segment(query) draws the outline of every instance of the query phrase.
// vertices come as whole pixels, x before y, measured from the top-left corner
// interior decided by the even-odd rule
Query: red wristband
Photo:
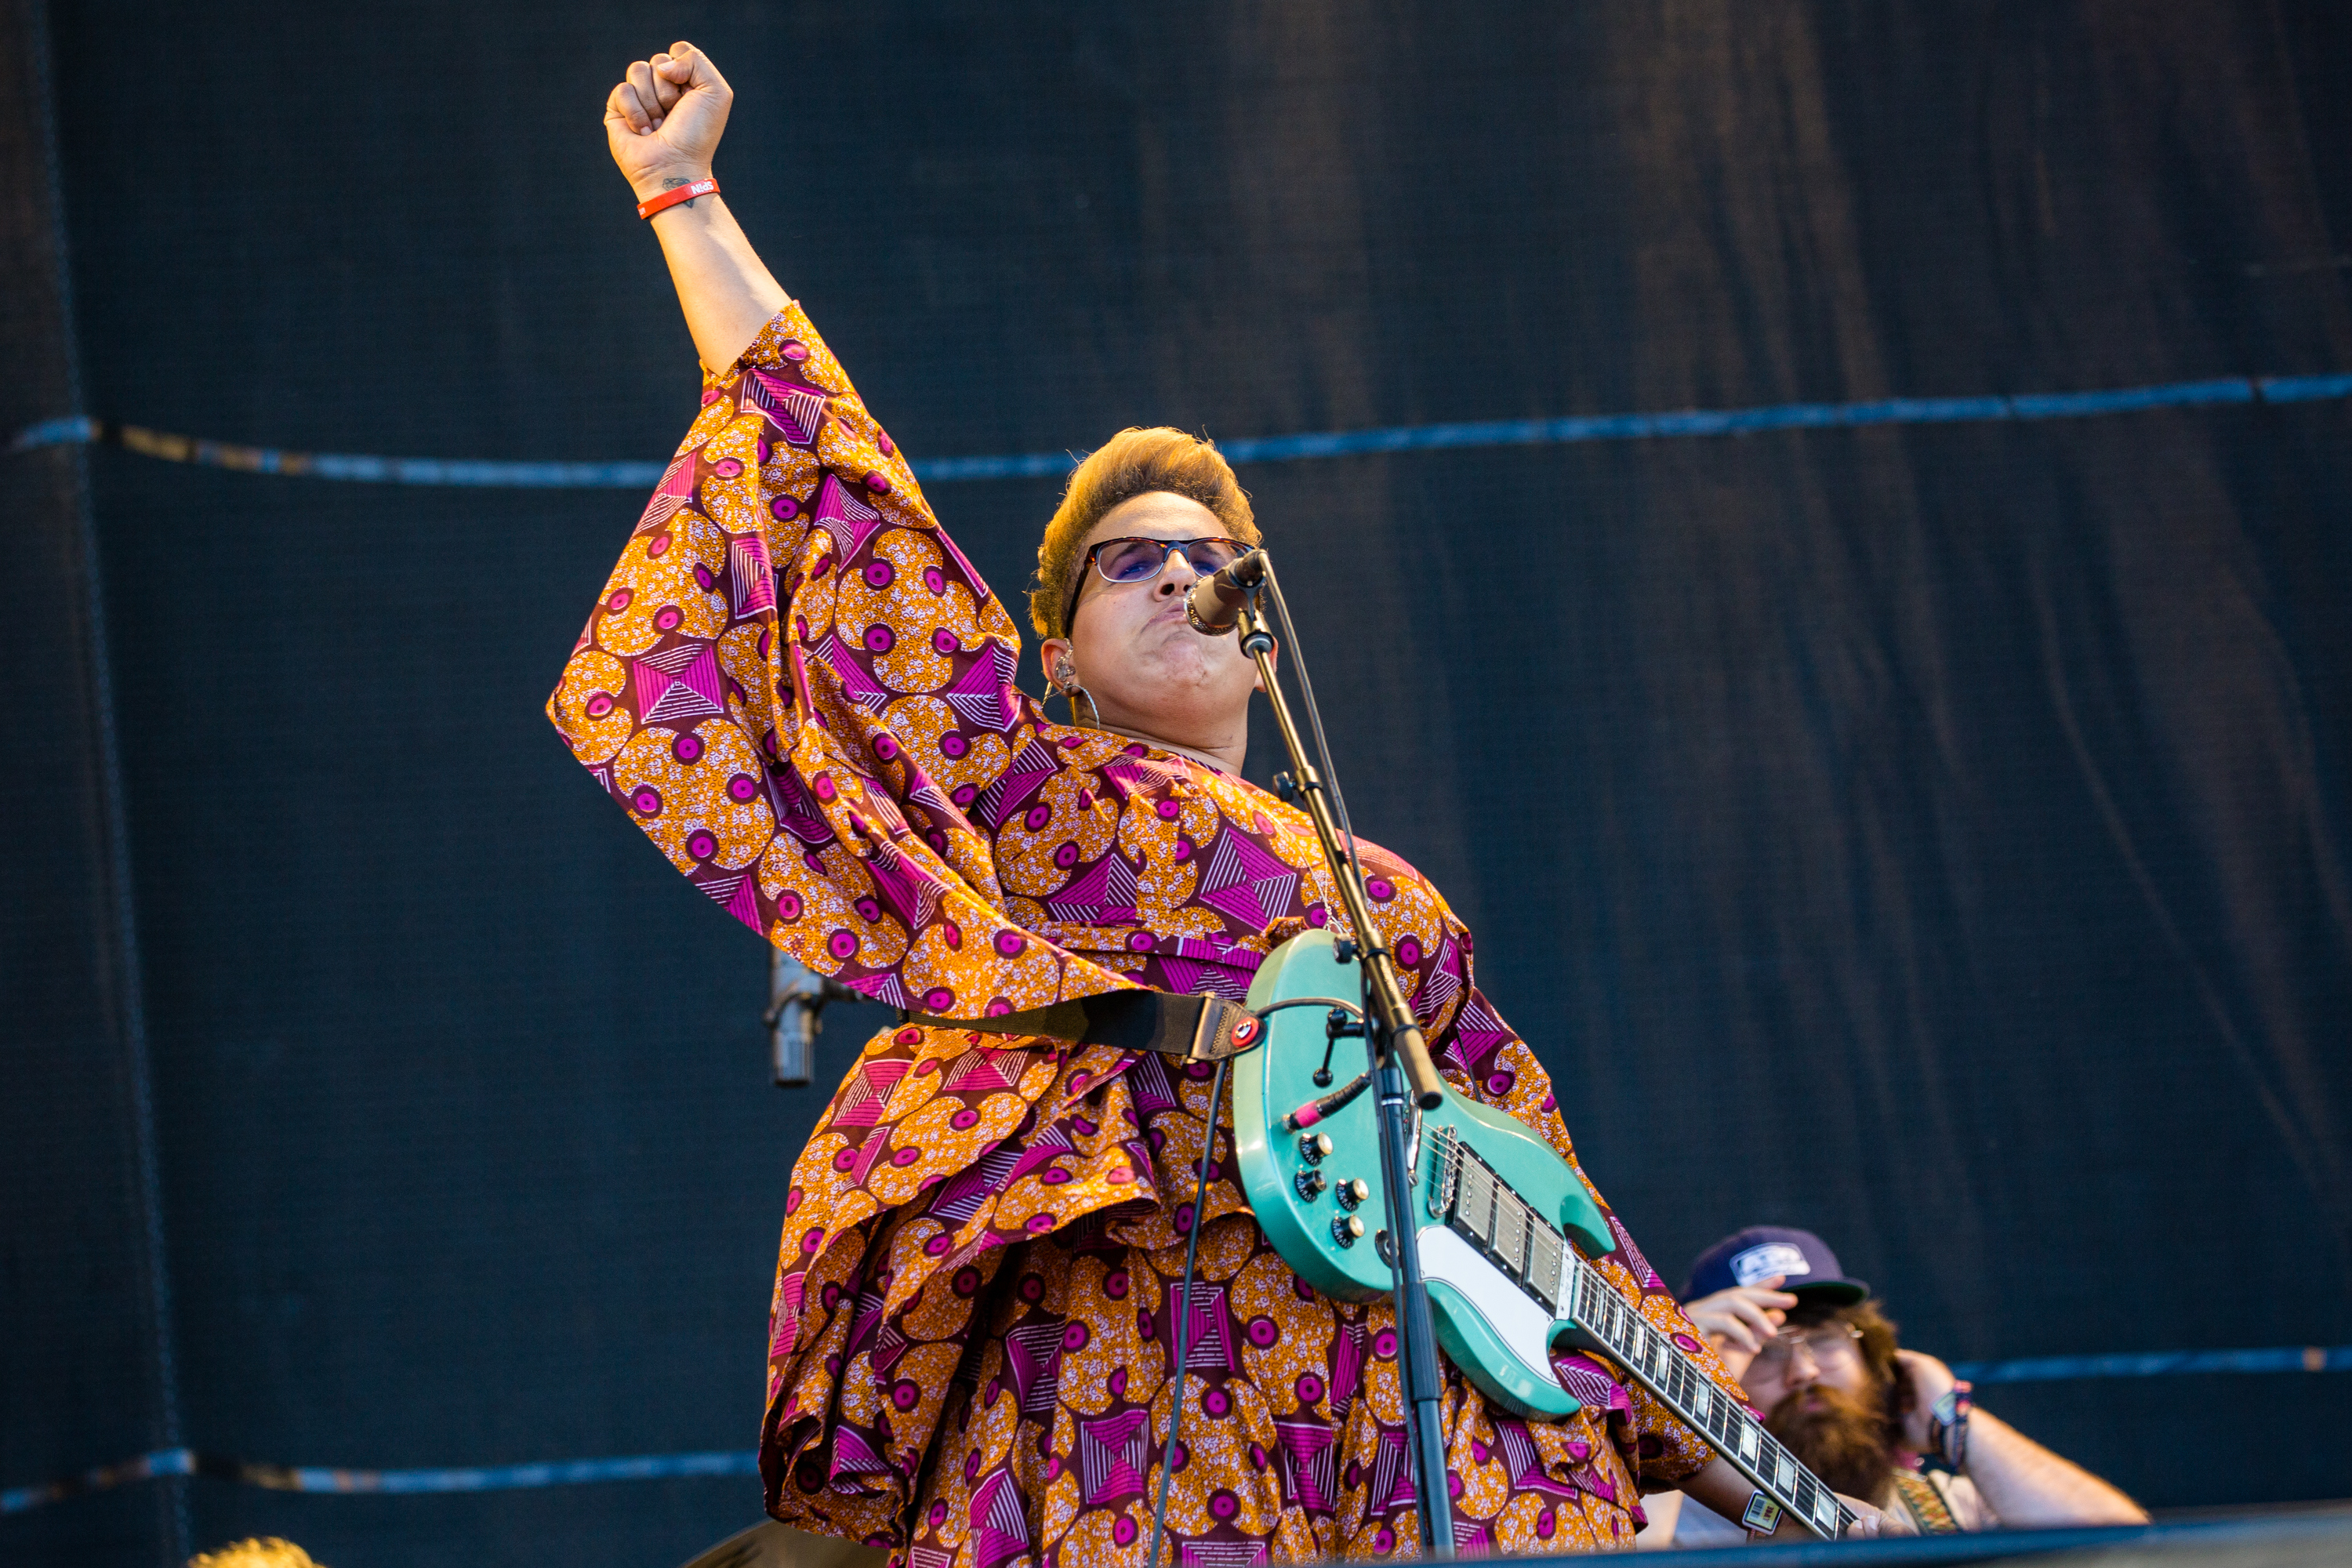
[[[714,178],[704,178],[676,187],[638,205],[637,211],[641,219],[649,218],[661,211],[700,196],[719,195],[719,187]]]

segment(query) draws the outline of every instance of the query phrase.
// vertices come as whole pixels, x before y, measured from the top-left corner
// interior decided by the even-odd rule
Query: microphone
[[[1193,630],[1205,636],[1222,636],[1234,631],[1240,609],[1248,602],[1249,591],[1264,578],[1267,562],[1262,549],[1252,549],[1223,568],[1198,581],[1186,597],[1186,616]]]

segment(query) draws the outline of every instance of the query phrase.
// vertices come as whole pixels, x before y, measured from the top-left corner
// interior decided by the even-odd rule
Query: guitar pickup
[[[1532,1237],[1527,1284],[1554,1316],[1559,1316],[1559,1285],[1565,1258],[1563,1237],[1548,1226],[1538,1225]]]
[[[1519,1202],[1498,1204],[1493,1247],[1494,1259],[1507,1271],[1517,1278],[1524,1279],[1527,1273],[1528,1211]]]
[[[1458,1227],[1483,1248],[1491,1247],[1494,1233],[1496,1191],[1492,1174],[1479,1163],[1465,1160],[1459,1179],[1453,1219]]]

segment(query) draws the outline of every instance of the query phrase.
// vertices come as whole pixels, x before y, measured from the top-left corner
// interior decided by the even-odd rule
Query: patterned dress
[[[1344,918],[1307,817],[1234,776],[1103,731],[1054,725],[1013,683],[1021,641],[1011,618],[934,518],[908,467],[797,305],[786,308],[702,395],[703,405],[583,630],[548,711],[582,762],[694,886],[770,942],[882,1003],[937,1017],[976,1019],[1130,987],[1240,996],[1275,940]],[[1417,1549],[1391,1309],[1322,1298],[1270,1250],[1232,1169],[1229,1105],[1217,1106],[1205,1214],[1193,1213],[1211,1070],[1065,1040],[910,1025],[871,1039],[794,1168],[774,1293],[761,1461],[769,1511],[784,1521],[890,1547],[908,1568],[1034,1568],[1141,1563],[1175,1384],[1173,1302],[1190,1227],[1202,1228],[1168,1528],[1183,1563],[1222,1568]],[[1554,1552],[1631,1544],[1641,1486],[1670,1486],[1709,1457],[1697,1437],[1595,1358],[1559,1363],[1585,1409],[1563,1422],[1523,1421],[1490,1405],[1449,1366],[1444,1413],[1456,1532],[1465,1550]],[[1534,1125],[1574,1163],[1544,1070],[1476,987],[1471,934],[1412,866],[1366,845],[1370,895],[1430,1039],[1454,1087]],[[1623,1294],[1737,1391],[1612,1215],[1618,1249],[1599,1264]]]

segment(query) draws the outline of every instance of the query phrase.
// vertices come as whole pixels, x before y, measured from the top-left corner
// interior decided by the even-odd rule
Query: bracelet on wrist
[[[1739,1521],[1752,1537],[1769,1536],[1778,1529],[1783,1512],[1781,1506],[1763,1490],[1758,1489],[1752,1493]]]
[[[678,205],[688,203],[700,196],[718,195],[720,188],[714,178],[706,177],[682,184],[637,205],[637,213],[641,219],[648,219],[659,212]]]
[[[1966,1380],[1958,1380],[1932,1406],[1929,1418],[1929,1445],[1956,1473],[1965,1466],[1969,1413],[1972,1407],[1972,1384]]]

